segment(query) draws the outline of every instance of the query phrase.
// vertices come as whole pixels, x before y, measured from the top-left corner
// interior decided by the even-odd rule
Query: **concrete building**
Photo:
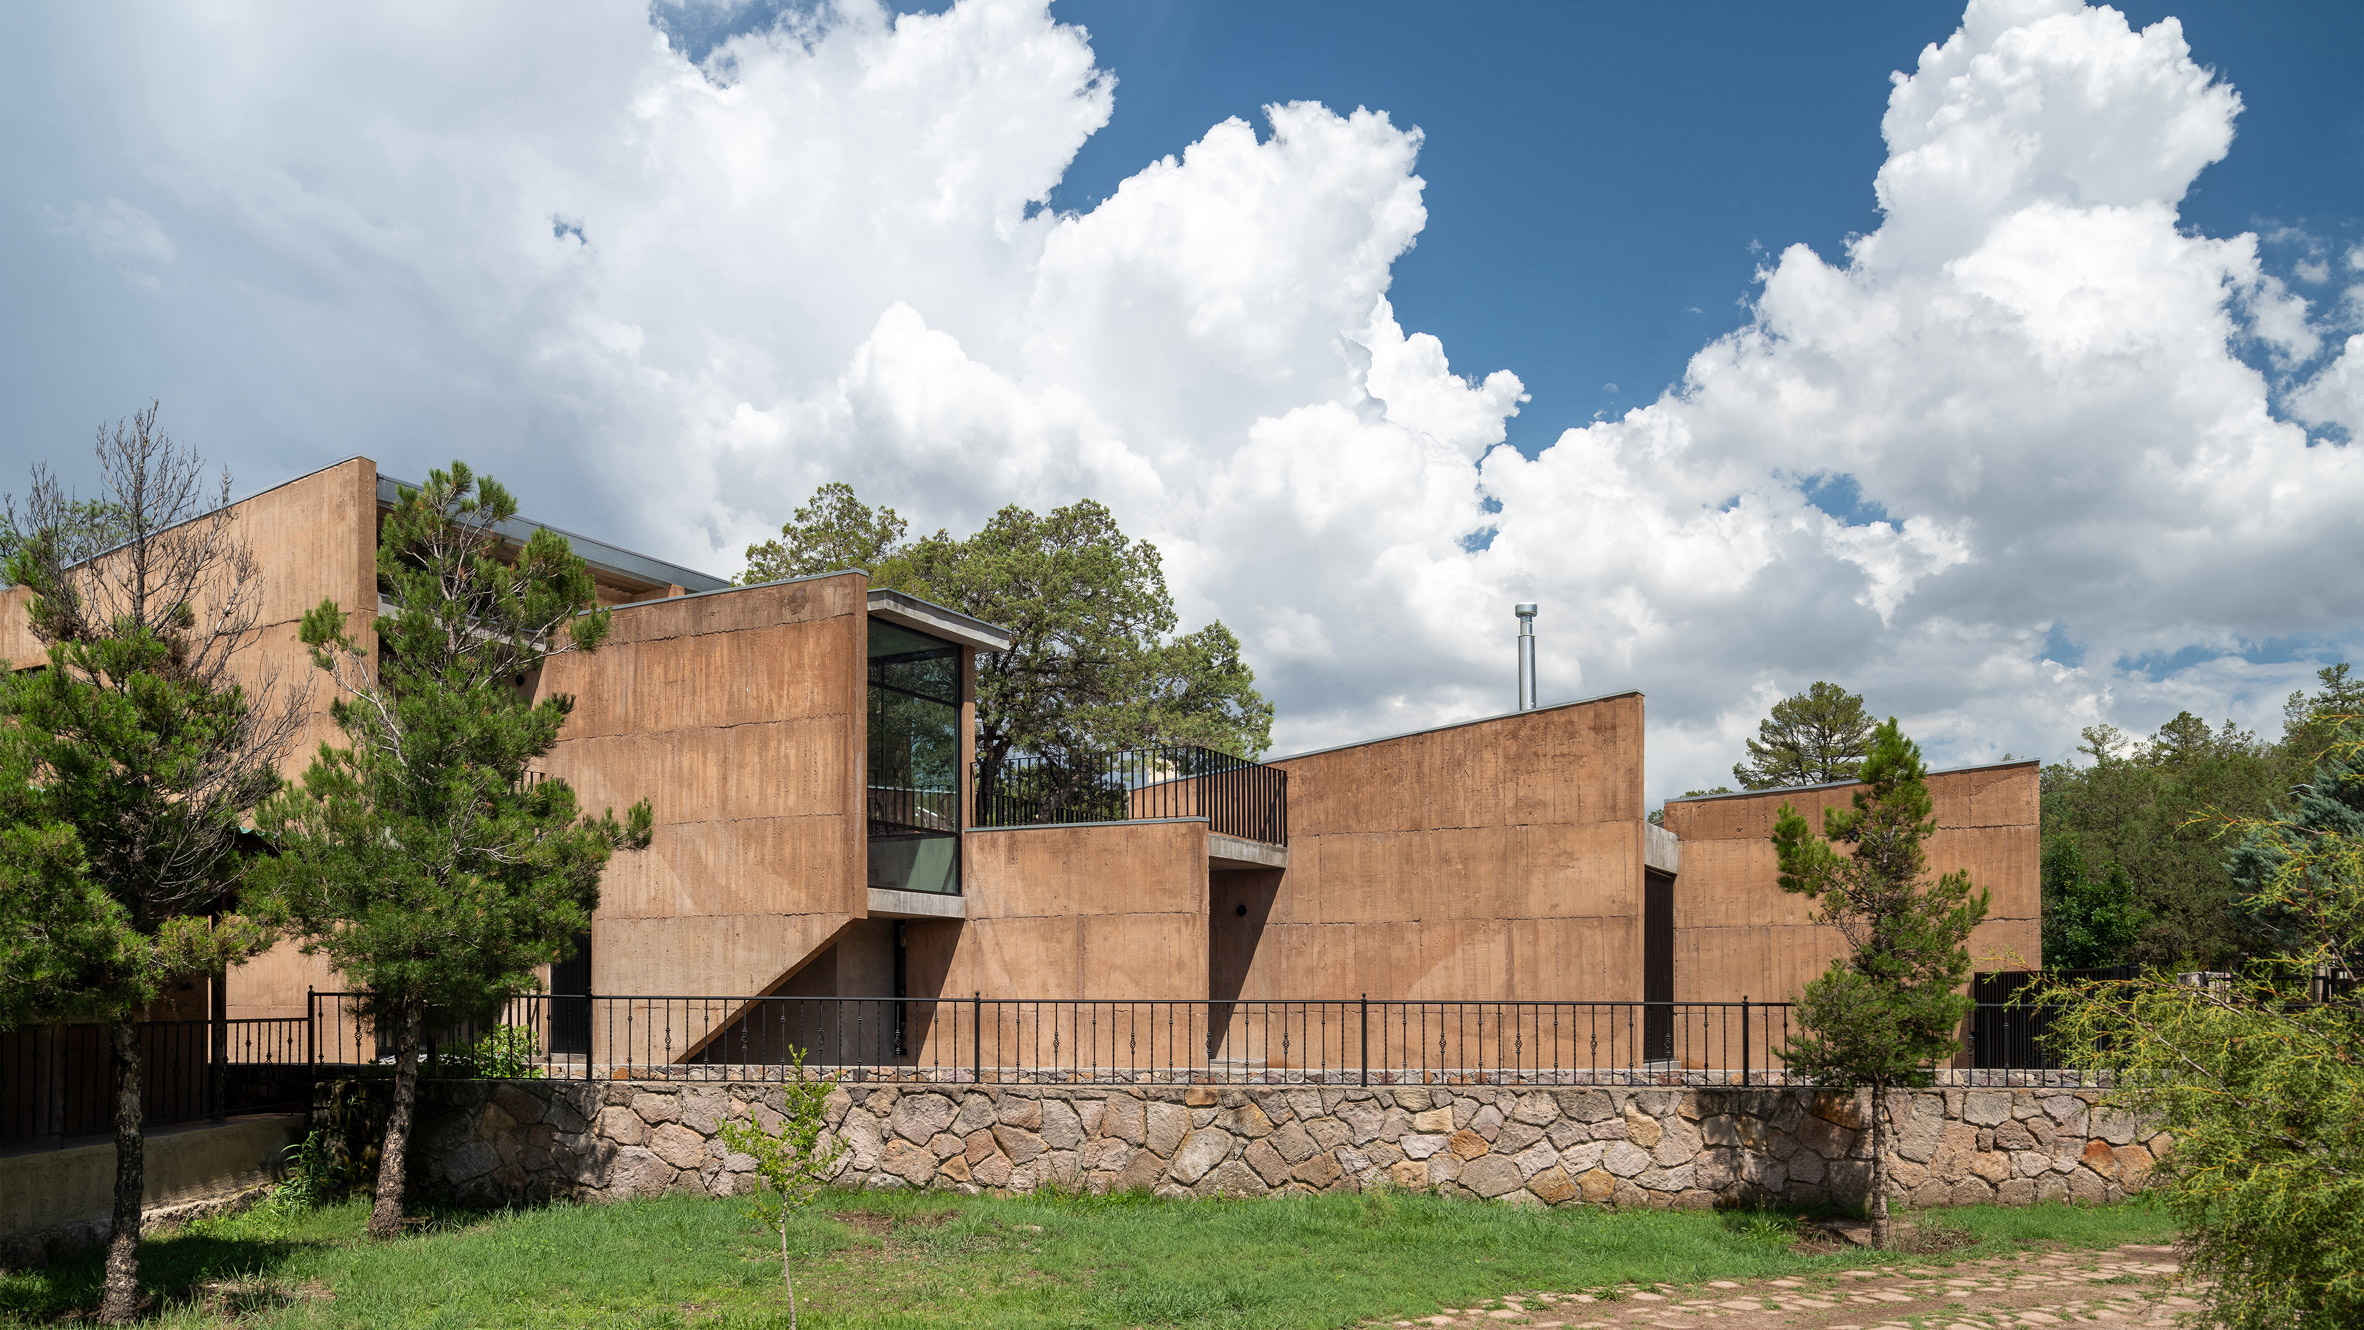
[[[583,953],[550,976],[554,992],[742,999],[753,995],[1129,999],[1228,1004],[1304,998],[1486,1003],[1782,1001],[1838,952],[1841,940],[1777,887],[1767,832],[1779,802],[1838,803],[1847,786],[1670,802],[1662,829],[1645,821],[1641,693],[1565,703],[1222,770],[1163,768],[1129,784],[1126,807],[1053,825],[979,806],[973,748],[976,659],[1008,645],[1003,630],[841,574],[747,587],[573,535],[615,617],[612,638],[596,652],[552,659],[535,686],[578,699],[545,772],[572,781],[590,810],[650,799],[657,817],[652,847],[614,860]],[[312,673],[294,633],[303,610],[333,596],[369,641],[378,523],[397,487],[358,457],[244,500],[237,517],[270,575],[268,621],[249,663],[297,679]],[[1936,776],[1936,868],[1967,868],[1994,903],[1972,946],[1982,969],[2038,965],[2037,765],[2020,762]],[[335,990],[337,977],[285,944],[229,976],[230,1016],[302,1015],[308,989]],[[667,1031],[667,1058],[750,1040],[749,1009],[726,999]],[[0,659],[37,662],[19,588],[0,592]],[[1218,1012],[1203,1035],[1206,1056],[1257,1056]],[[325,684],[290,775],[333,730]],[[906,1012],[892,1042],[917,1057],[930,1032]],[[1374,1033],[1404,1057],[1428,1032]],[[1654,1059],[1673,1035],[1651,1031]],[[889,1051],[874,1030],[865,1055]]]

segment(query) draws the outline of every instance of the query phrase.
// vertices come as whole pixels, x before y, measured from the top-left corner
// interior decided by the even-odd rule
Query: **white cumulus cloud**
[[[1099,497],[1163,549],[1186,615],[1230,622],[1281,706],[1284,750],[1504,709],[1512,694],[1510,602],[1541,600],[1546,699],[1636,686],[1651,693],[1653,791],[1715,783],[1770,700],[1820,677],[1844,681],[1907,719],[1942,761],[2066,752],[2078,726],[2105,719],[2146,728],[2179,706],[2263,718],[2318,654],[2353,650],[2364,581],[2354,564],[2364,343],[2260,269],[2257,237],[2189,234],[2176,210],[2198,173],[2233,149],[2239,96],[2193,58],[2182,30],[2060,0],[1971,3],[1959,31],[1894,84],[1877,228],[1834,255],[1794,246],[1769,258],[1742,328],[1705,346],[1658,401],[1567,431],[1533,458],[1503,444],[1526,394],[1510,368],[1461,366],[1388,297],[1392,269],[1425,226],[1419,131],[1379,110],[1290,103],[1215,125],[1081,214],[1045,206],[1081,145],[1107,122],[1122,84],[1041,0],[960,0],[942,14],[892,17],[873,4],[674,6],[666,23],[752,26],[690,62],[633,2],[549,6],[376,5],[123,14],[76,9],[0,60],[58,70],[134,67],[150,105],[101,153],[25,152],[18,184],[102,261],[176,277],[151,299],[166,330],[236,325],[237,339],[172,338],[175,372],[269,403],[236,420],[252,442],[202,439],[257,484],[355,450],[404,475],[460,452],[512,478],[538,514],[724,572],[818,482],[840,478],[927,526],[970,527],[1000,505]],[[131,179],[145,211],[84,203]]]

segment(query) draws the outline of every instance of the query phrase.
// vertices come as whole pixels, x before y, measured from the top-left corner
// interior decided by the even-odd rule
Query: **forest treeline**
[[[2286,702],[2281,735],[2270,738],[2182,711],[2145,739],[2104,724],[2082,730],[2078,759],[2049,765],[2042,772],[2041,819],[2044,959],[2054,969],[2131,963],[2189,969],[2224,969],[2237,957],[2267,950],[2270,923],[2239,910],[2233,867],[2236,843],[2225,836],[2226,818],[2289,816],[2299,787],[2313,778],[2321,758],[2337,741],[2343,719],[2364,714],[2364,682],[2344,663],[2319,670],[2316,690],[2293,692]]]

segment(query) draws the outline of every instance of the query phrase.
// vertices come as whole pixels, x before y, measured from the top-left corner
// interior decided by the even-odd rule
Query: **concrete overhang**
[[[1209,868],[1218,871],[1264,869],[1286,869],[1290,852],[1284,847],[1211,832],[1208,837]]]
[[[965,897],[935,892],[917,892],[886,888],[870,887],[868,891],[868,915],[872,918],[911,919],[947,919],[958,920],[967,918]]]
[[[874,589],[868,593],[868,612],[872,616],[900,626],[965,645],[981,651],[997,652],[1009,650],[1013,640],[1009,631],[968,615],[894,591]]]
[[[1680,840],[1674,833],[1659,825],[1645,822],[1645,866],[1672,875],[1679,875]]]

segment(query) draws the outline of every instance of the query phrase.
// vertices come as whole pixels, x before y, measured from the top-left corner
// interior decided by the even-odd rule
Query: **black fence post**
[[[305,1032],[306,1064],[308,1068],[317,1068],[317,1042],[316,1038],[317,1016],[317,996],[315,991],[308,985],[307,994]]]
[[[218,1122],[226,1116],[228,1047],[229,1036],[226,1013],[226,972],[214,972],[208,979],[209,1017],[207,1027],[207,1077],[210,1117]]]
[[[1369,1012],[1368,996],[1365,992],[1360,999],[1360,1017],[1361,1085],[1367,1087],[1369,1083],[1369,1057],[1368,1048],[1369,1026],[1368,1022]]]
[[[981,990],[974,990],[972,1001],[972,1031],[973,1083],[982,1085],[982,1009]]]
[[[1751,1035],[1750,1006],[1748,997],[1744,993],[1741,1004],[1742,1082],[1744,1088],[1750,1084],[1751,1074]]]

